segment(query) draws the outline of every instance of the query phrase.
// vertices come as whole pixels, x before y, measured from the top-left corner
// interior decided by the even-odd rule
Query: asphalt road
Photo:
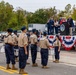
[[[38,67],[32,67],[31,64],[31,59],[30,57],[28,61],[30,62],[30,65],[27,65],[25,69],[26,72],[28,72],[28,75],[76,75],[76,65],[72,65],[64,63],[57,63],[59,64],[54,63],[50,60],[49,59],[48,66],[51,68],[47,69],[42,69],[41,66],[41,59],[39,58],[37,59]],[[19,71],[10,70],[6,70],[5,65],[6,67],[6,63],[5,54],[0,52],[0,75],[19,75],[18,72]],[[16,64],[16,67],[18,67],[18,61]],[[3,44],[0,44],[0,48],[2,45]],[[24,75],[26,75],[25,73]],[[67,60],[68,62],[68,59]]]
[[[73,64],[73,66],[68,64],[68,65],[64,63],[58,63],[60,64],[53,63],[49,60],[48,66],[51,68],[47,69],[43,69],[41,68],[40,59],[38,59],[37,62],[39,66],[37,67],[32,67],[30,63],[30,65],[27,65],[25,69],[28,73],[28,75],[76,75],[76,65],[74,66]],[[19,75],[18,72],[19,71],[7,70],[5,68],[6,65],[5,64],[6,60],[5,62],[5,57],[4,53],[0,53],[0,75]],[[29,57],[29,61],[31,64],[31,59]],[[18,67],[18,63],[16,63],[16,67]],[[25,75],[26,75],[26,74],[25,73]]]

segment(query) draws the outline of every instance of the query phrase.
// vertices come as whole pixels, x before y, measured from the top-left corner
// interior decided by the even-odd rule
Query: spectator
[[[59,25],[60,23],[62,19],[62,18],[61,16],[58,22]]]
[[[47,24],[48,30],[48,35],[51,34],[53,34],[54,30],[54,21],[52,17],[48,22]]]
[[[60,25],[62,25],[65,21],[66,23],[66,18],[64,16],[60,21]]]
[[[47,23],[47,27],[48,35],[50,34],[50,22],[49,24],[50,18]]]
[[[67,22],[70,28],[70,35],[72,35],[72,27],[74,27],[73,18],[72,20],[71,14],[67,20]]]
[[[54,22],[55,30],[55,34],[58,34],[58,21],[56,19]]]

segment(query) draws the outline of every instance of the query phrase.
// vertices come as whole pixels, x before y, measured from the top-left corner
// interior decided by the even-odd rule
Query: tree
[[[8,29],[8,28],[19,29],[20,29],[21,26],[26,25],[27,25],[26,17],[24,12],[26,11],[22,10],[24,9],[18,8],[18,10],[14,11],[13,8],[14,7],[7,2],[6,4],[3,0],[1,3],[0,1],[0,30],[3,31],[4,29],[4,31]]]
[[[5,3],[3,0],[0,4],[0,29],[2,30],[6,30],[8,27],[9,20],[11,19],[13,8],[13,6],[8,3]]]
[[[61,17],[61,16],[69,18],[68,17],[71,13],[74,20],[76,20],[76,9],[75,4],[71,10],[71,5],[70,4],[66,5],[65,10],[61,11],[60,10],[59,14],[55,6],[53,7],[51,7],[47,9],[40,9],[34,12],[35,13],[30,12],[26,12],[28,11],[21,9],[23,8],[18,7],[17,10],[14,11],[14,9],[12,5],[7,2],[6,3],[3,1],[1,1],[0,4],[0,30],[3,31],[7,30],[8,28],[19,29],[23,26],[25,26],[25,24],[28,28],[27,24],[28,26],[28,23],[41,23],[42,24],[47,23],[47,22],[51,16],[52,17],[55,19]]]
[[[17,17],[17,19],[18,25],[17,25],[20,29],[21,26],[26,25],[27,26],[26,16],[25,15],[25,11],[21,8],[19,7],[17,11],[16,10]]]
[[[36,13],[30,13],[27,15],[27,19],[28,23],[41,23],[42,24],[47,23],[47,20],[51,17],[56,17],[57,15],[57,9],[56,11],[55,7],[47,9],[40,9],[36,11],[34,12]]]
[[[60,17],[64,17],[65,15],[65,11],[60,11],[58,14],[59,19]]]
[[[66,5],[65,9],[66,15],[64,16],[68,17],[71,13],[71,4],[67,4],[69,5]]]
[[[75,21],[76,21],[76,7],[73,11],[73,12],[72,16]]]

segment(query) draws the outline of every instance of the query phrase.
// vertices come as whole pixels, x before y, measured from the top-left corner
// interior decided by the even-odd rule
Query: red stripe
[[[67,36],[64,38],[68,39],[71,39],[71,36]]]
[[[53,39],[55,37],[53,36],[48,37]]]

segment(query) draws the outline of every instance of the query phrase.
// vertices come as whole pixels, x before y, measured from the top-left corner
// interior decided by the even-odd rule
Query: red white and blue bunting
[[[52,47],[55,40],[55,36],[48,36],[48,39],[50,43],[51,48]]]
[[[71,50],[76,43],[76,36],[60,36],[62,45],[65,49],[66,50]],[[51,35],[49,37],[48,35],[48,40],[49,40],[51,48],[53,45],[54,40],[55,42],[55,36]],[[41,35],[39,39],[42,37]]]
[[[76,42],[76,37],[74,36],[61,36],[62,40],[62,45],[65,49],[66,50],[71,50],[75,44]]]

